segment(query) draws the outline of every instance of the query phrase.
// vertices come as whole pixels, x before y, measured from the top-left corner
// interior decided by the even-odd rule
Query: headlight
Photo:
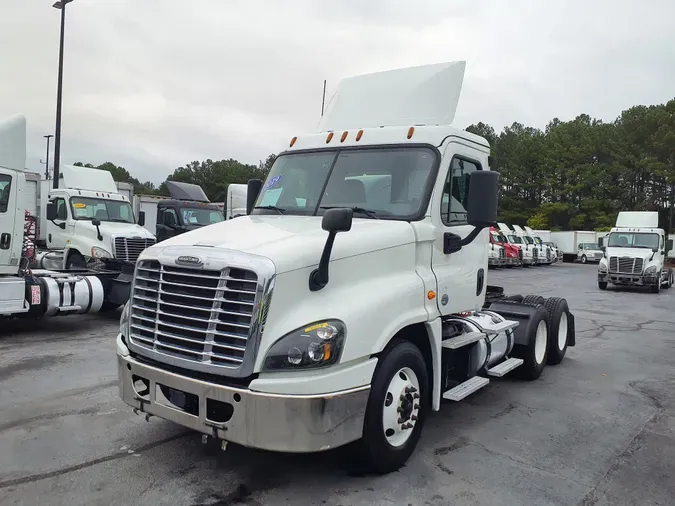
[[[94,258],[112,258],[112,256],[107,250],[95,246],[91,248],[91,256]]]
[[[655,274],[657,270],[657,266],[655,265],[651,265],[646,268],[644,272],[646,274]]]
[[[120,328],[119,326],[120,333],[126,337],[128,337],[129,324],[130,320],[130,302],[132,301],[127,301],[123,308],[120,319]]]
[[[606,273],[608,270],[606,263],[605,263],[601,260],[598,266],[598,271],[601,273]]]
[[[345,333],[345,327],[343,323],[337,320],[324,320],[293,331],[280,339],[272,346],[268,352],[263,365],[263,370],[268,371],[289,370],[324,367],[329,366],[338,362],[343,348]]]

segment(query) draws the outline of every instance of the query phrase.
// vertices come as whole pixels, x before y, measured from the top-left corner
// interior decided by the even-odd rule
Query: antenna
[[[326,91],[326,81],[324,78],[323,87],[322,103],[321,108],[321,115],[323,118],[324,112],[325,99]]]

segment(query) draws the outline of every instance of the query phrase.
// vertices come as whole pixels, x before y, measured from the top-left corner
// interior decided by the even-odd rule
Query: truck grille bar
[[[614,273],[625,274],[641,274],[643,270],[644,259],[640,258],[611,256],[609,260],[609,271]]]
[[[252,270],[229,267],[220,271],[196,269],[163,265],[158,260],[144,260],[138,263],[132,295],[130,337],[132,343],[146,350],[194,362],[228,368],[238,368],[243,362],[252,327],[258,278]]]
[[[114,240],[114,257],[120,260],[135,263],[143,250],[155,244],[155,239],[136,238],[116,237]]]

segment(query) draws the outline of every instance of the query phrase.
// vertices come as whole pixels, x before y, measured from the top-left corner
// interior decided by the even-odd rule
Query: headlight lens
[[[601,260],[599,264],[598,269],[600,273],[606,273],[608,270],[606,263],[605,263]]]
[[[121,315],[120,321],[120,325],[119,329],[121,334],[128,337],[128,332],[130,317],[130,301],[127,301],[123,308]]]
[[[645,270],[645,274],[652,274],[656,273],[657,269],[657,266],[655,265],[650,265],[652,266],[648,266]]]
[[[343,323],[337,320],[324,320],[293,331],[280,339],[272,346],[268,352],[263,365],[263,370],[270,371],[289,370],[324,367],[332,365],[339,361],[343,347],[346,329]]]
[[[94,258],[112,258],[112,255],[106,250],[105,249],[94,246],[91,250],[91,256]]]

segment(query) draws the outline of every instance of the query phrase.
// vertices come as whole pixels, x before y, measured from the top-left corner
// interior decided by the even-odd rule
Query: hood
[[[149,239],[154,238],[154,235],[144,228],[137,224],[113,222],[101,222],[99,228],[102,235],[105,235],[121,237],[136,237]],[[77,228],[84,230],[89,230],[96,234],[96,227],[88,220],[77,220]]]
[[[285,216],[253,215],[244,216],[199,228],[171,238],[149,248],[151,251],[173,246],[194,246],[213,247],[234,250],[266,257],[274,262],[278,274],[318,264],[328,235],[321,227],[322,216]],[[381,250],[415,242],[414,230],[408,222],[400,221],[355,218],[350,231],[337,234],[331,256],[331,261],[375,251]]]
[[[608,258],[612,256],[623,257],[639,258],[643,258],[647,262],[651,258],[653,253],[651,249],[643,248],[612,247],[606,247],[606,255]]]

